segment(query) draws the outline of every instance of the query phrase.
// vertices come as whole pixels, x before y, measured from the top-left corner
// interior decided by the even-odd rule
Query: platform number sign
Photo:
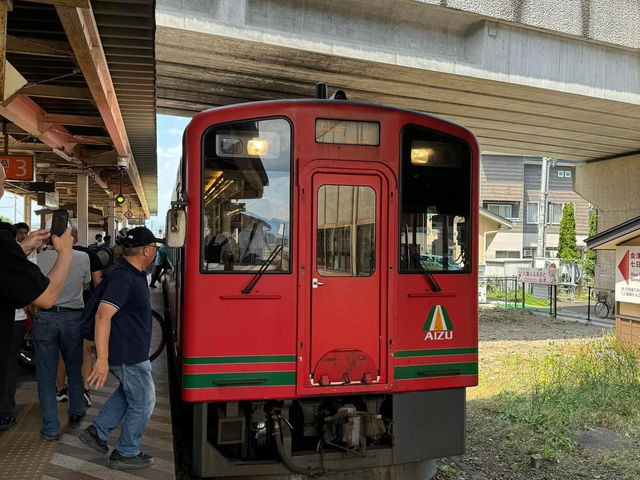
[[[7,155],[3,156],[0,156],[0,164],[4,167],[7,180],[32,181],[34,180],[34,160],[32,156],[26,156]]]
[[[131,220],[129,219],[133,218],[133,213],[129,210],[127,210],[124,214],[124,216],[128,219],[126,220]]]

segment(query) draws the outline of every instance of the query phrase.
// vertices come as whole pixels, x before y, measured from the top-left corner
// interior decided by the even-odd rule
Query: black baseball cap
[[[153,243],[164,243],[164,239],[160,239],[155,237],[152,232],[148,228],[144,227],[137,227],[128,231],[127,235],[121,239],[121,243],[123,247],[129,248],[133,248],[152,244]]]

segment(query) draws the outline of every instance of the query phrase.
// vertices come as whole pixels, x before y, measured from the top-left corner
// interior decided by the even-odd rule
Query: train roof
[[[477,143],[475,136],[470,129],[462,125],[428,113],[389,105],[358,101],[327,99],[306,98],[304,99],[290,99],[272,100],[245,102],[210,108],[195,115],[191,120],[190,124],[195,120],[213,113],[233,109],[243,109],[251,106],[264,105],[270,105],[274,106],[281,105],[289,108],[295,105],[308,105],[317,104],[325,106],[329,105],[336,106],[348,105],[357,107],[378,109],[406,113],[430,118],[447,124],[463,130],[469,133]]]

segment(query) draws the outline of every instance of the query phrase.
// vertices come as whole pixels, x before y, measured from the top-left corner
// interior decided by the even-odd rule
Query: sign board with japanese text
[[[0,164],[4,167],[7,180],[34,181],[34,159],[32,156],[2,155],[0,155]]]
[[[557,270],[556,266],[553,262],[548,268],[518,268],[518,282],[525,283],[543,285],[555,285],[558,283],[557,278]]]
[[[638,304],[640,304],[640,246],[632,246],[628,247],[616,247],[616,272],[615,295],[616,301]]]

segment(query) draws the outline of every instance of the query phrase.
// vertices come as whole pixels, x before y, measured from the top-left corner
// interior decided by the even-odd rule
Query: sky
[[[160,227],[164,231],[166,212],[170,206],[171,192],[173,187],[181,153],[181,142],[184,129],[189,122],[189,118],[158,115],[157,120],[158,193],[158,216],[153,216],[145,223],[155,234]],[[0,216],[9,218],[12,223],[24,220],[23,212],[24,206],[22,198],[6,192],[4,196],[0,201]],[[32,226],[37,226],[39,222],[38,217],[32,213]],[[34,200],[32,204],[32,212],[40,208]]]

